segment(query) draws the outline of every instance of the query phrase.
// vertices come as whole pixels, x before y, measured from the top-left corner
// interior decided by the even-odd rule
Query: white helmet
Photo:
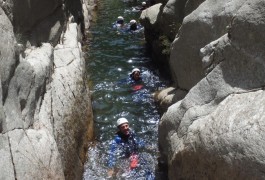
[[[117,121],[117,127],[121,125],[121,124],[128,123],[129,123],[127,119],[125,118],[119,118]]]
[[[132,19],[130,22],[130,24],[136,24],[136,20]]]
[[[146,6],[146,2],[142,2],[143,7],[145,4]]]
[[[125,19],[121,16],[117,16],[119,17],[116,19],[120,20],[124,20]]]
[[[140,72],[140,69],[136,68],[134,68],[131,73],[132,74],[137,71]]]

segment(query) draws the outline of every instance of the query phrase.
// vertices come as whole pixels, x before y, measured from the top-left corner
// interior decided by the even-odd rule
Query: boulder
[[[140,22],[145,28],[144,27],[145,34],[145,38],[148,43],[151,43],[154,38],[155,40],[155,36],[156,37],[159,30],[159,14],[163,7],[161,3],[158,3],[142,11],[140,18]]]
[[[44,2],[40,1],[31,0],[27,1],[23,0],[19,1],[9,0],[0,1],[0,5],[8,16],[13,25],[16,37],[17,42],[25,45],[29,41],[31,46],[41,46],[42,42],[48,42],[54,45],[58,43],[61,34],[65,25],[65,19],[66,19],[61,0],[48,0]]]
[[[29,37],[29,41],[32,47],[33,46],[39,46],[43,43],[41,42],[47,42],[53,45],[54,47],[59,42],[61,34],[62,34],[63,30],[65,27],[65,14],[62,8],[57,8],[52,14],[48,16],[43,18],[43,20],[42,20],[31,29],[31,32]]]
[[[84,13],[83,12],[84,16],[84,23],[85,29],[88,29],[90,26],[90,22],[93,18],[93,12],[96,6],[97,6],[95,1],[91,0],[87,0],[83,2],[82,6]]]
[[[2,159],[0,174],[1,174],[1,179],[36,179],[40,178],[49,179],[64,179],[64,175],[60,155],[51,129],[47,128],[52,126],[50,121],[42,126],[34,127],[34,123],[38,122],[39,118],[38,113],[41,107],[44,94],[49,83],[53,65],[51,57],[53,53],[52,48],[49,44],[43,44],[43,47],[29,50],[25,59],[21,59],[12,77],[9,85],[8,92],[2,111],[3,116],[1,118],[1,150],[0,152]]]
[[[165,19],[161,19],[161,16],[163,11],[163,7],[161,3],[152,6],[142,11],[140,18],[140,22],[144,27],[145,40],[146,40],[148,49],[150,49],[152,53],[152,59],[153,59],[155,63],[159,64],[160,69],[162,72],[166,72],[166,76],[169,76],[168,71],[165,69],[169,69],[168,66],[169,62],[168,64],[170,46],[170,42],[167,36],[162,34],[163,25],[162,21]]]
[[[166,72],[169,77],[171,72],[167,70],[169,69],[169,59],[171,47],[171,44],[175,38],[182,23],[184,16],[187,14],[186,9],[187,8],[194,10],[201,2],[192,3],[194,1],[180,0],[170,0],[163,4],[157,4],[143,11],[141,15],[140,20],[141,24],[145,27],[145,38],[149,48],[152,53],[152,57],[155,62],[159,64],[161,71]],[[174,84],[177,84],[176,80]]]
[[[163,11],[161,17],[161,30],[162,34],[169,38],[170,41],[172,42],[174,39],[180,27],[184,17],[185,3],[186,5],[187,0],[169,0],[165,6],[164,5]]]
[[[42,101],[43,96],[46,90],[46,86],[49,81],[53,64],[51,59],[53,52],[52,48],[49,44],[45,44],[41,47],[32,50],[28,56],[19,63],[10,82],[8,90],[8,94],[4,105],[4,109],[6,117],[5,121],[3,123],[3,132],[7,132],[19,128],[26,129],[33,125],[36,111],[40,108]]]
[[[17,1],[13,0],[13,23],[15,30],[16,33],[24,33],[31,30],[32,28],[46,17],[54,13],[54,12],[58,7],[62,6],[62,1],[60,0],[47,0],[43,1],[39,0],[21,0]]]
[[[6,117],[5,116],[3,105],[2,101],[1,103],[0,101],[0,130],[1,134],[3,130],[3,125],[2,125],[5,120]],[[3,99],[2,94],[2,87],[1,78],[0,81],[0,100],[2,100]]]
[[[7,95],[9,83],[14,72],[17,64],[17,62],[15,50],[15,39],[12,25],[10,21],[7,17],[1,7],[0,9],[0,20],[1,18],[0,25],[0,34],[3,34],[0,38],[0,76],[1,82],[2,94],[1,103],[5,102],[6,97]]]
[[[93,133],[92,126],[93,128],[92,110],[88,87],[86,86],[85,75],[85,61],[82,52],[80,42],[77,41],[77,23],[70,23],[64,37],[63,44],[56,45],[54,52],[54,72],[52,78],[51,87],[50,91],[52,100],[51,99],[52,112],[51,114],[53,122],[53,130],[59,151],[62,157],[63,168],[66,179],[82,179],[83,165],[86,160],[85,158],[88,140],[90,138],[92,138]]]
[[[13,5],[13,0],[0,0],[0,6],[4,11],[7,16],[12,23],[13,21],[13,9],[14,3]]]
[[[12,156],[12,160],[14,167],[14,172],[16,179],[60,179],[64,179],[63,169],[62,168],[60,155],[58,151],[56,143],[53,137],[49,132],[44,129],[37,130],[31,129],[25,130],[21,129],[18,129],[8,132],[9,140]]]
[[[185,16],[186,16],[196,9],[199,5],[205,1],[206,0],[187,0],[186,4],[185,5],[185,11],[184,9]]]
[[[227,179],[228,177],[232,179],[265,179],[264,173],[265,163],[264,158],[265,154],[263,137],[265,133],[264,124],[264,105],[265,66],[264,37],[265,19],[265,2],[261,0],[249,0],[242,2],[239,6],[239,1],[230,1],[222,2],[218,8],[223,10],[220,14],[232,13],[225,8],[238,7],[235,15],[230,21],[228,29],[228,33],[209,43],[200,50],[202,57],[202,63],[206,77],[202,78],[189,92],[182,101],[179,101],[168,108],[168,110],[163,116],[159,125],[159,145],[162,155],[168,166],[169,179]],[[194,12],[208,4],[218,2],[211,0],[207,0]],[[201,9],[201,16],[212,10],[208,9]],[[218,17],[219,13],[215,16],[208,13],[207,17]],[[196,24],[196,20],[194,22],[190,24]],[[199,17],[198,21],[201,22]]]
[[[172,44],[170,57],[170,61],[169,61],[173,78],[174,81],[178,83],[178,88],[189,90],[204,77],[204,72],[202,66],[201,58],[199,53],[201,48],[210,42],[214,40],[227,33],[226,27],[229,25],[231,20],[236,13],[239,8],[244,4],[244,1],[238,0],[232,2],[229,0],[215,2],[215,1],[208,0],[203,3],[195,10],[190,14],[184,18],[183,23],[176,38]]]
[[[64,35],[64,43],[57,45],[54,50],[50,44],[44,44],[38,48],[27,49],[25,53],[26,57],[21,59],[11,79],[6,100],[3,107],[4,111],[1,118],[2,132],[8,134],[8,143],[10,150],[3,148],[2,155],[7,158],[11,157],[11,165],[3,169],[3,174],[12,172],[15,178],[22,179],[23,175],[26,179],[36,179],[39,177],[46,179],[81,179],[85,160],[88,139],[91,139],[93,135],[93,127],[92,110],[89,93],[85,80],[85,66],[80,44],[77,40],[77,23],[69,24],[69,28]],[[3,142],[6,142],[3,135]]]
[[[168,87],[168,88],[155,92],[153,96],[156,103],[157,103],[161,113],[165,113],[168,108],[168,107],[177,102],[183,99],[187,93],[188,92],[178,89],[177,89],[173,87]]]
[[[1,156],[0,161],[0,179],[15,179],[14,169],[13,164],[12,156],[10,146],[9,138],[7,133],[5,134],[0,134],[0,152]]]
[[[65,16],[68,12],[62,4],[62,0],[34,1],[20,1],[6,0],[0,2],[0,32],[4,35],[0,37],[0,125],[0,179],[82,179],[83,167],[86,157],[88,140],[93,138],[93,121],[89,90],[86,84],[85,67],[85,62],[81,48],[81,44],[78,40],[80,26],[75,23],[71,23],[66,26],[65,20]],[[21,43],[16,43],[13,31],[13,28],[17,30],[16,39],[22,42],[27,42],[27,47]],[[76,4],[81,4],[81,1],[70,1]],[[61,30],[65,30],[65,33],[61,35]],[[62,38],[59,43],[59,34]],[[29,31],[31,36],[26,36]],[[44,41],[50,43],[40,43]],[[37,47],[33,46],[34,42]]]

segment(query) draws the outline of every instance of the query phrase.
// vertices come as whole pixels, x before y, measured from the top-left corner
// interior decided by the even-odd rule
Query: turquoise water
[[[107,177],[108,166],[107,166],[109,145],[116,131],[116,120],[121,117],[126,117],[130,123],[130,127],[134,130],[138,137],[145,141],[145,147],[140,150],[142,165],[134,172],[129,172],[128,167],[129,160],[121,158],[117,164],[117,174],[112,179],[145,179],[147,170],[153,174],[157,179],[161,179],[161,173],[157,168],[157,159],[159,155],[157,144],[157,134],[158,124],[160,117],[154,101],[152,97],[152,93],[167,86],[168,82],[160,76],[158,69],[153,63],[146,51],[143,30],[136,33],[120,33],[116,30],[112,28],[112,24],[118,16],[123,16],[128,23],[132,18],[138,20],[140,16],[140,12],[135,12],[132,8],[142,3],[138,1],[133,3],[117,0],[101,0],[98,6],[97,17],[90,30],[91,37],[89,43],[89,50],[86,57],[88,76],[92,98],[93,111],[94,117],[96,142],[88,149],[88,159],[85,165],[84,179],[88,180],[97,179],[111,179]],[[141,69],[144,87],[139,90],[134,90],[132,85],[128,82],[130,71],[136,67]]]

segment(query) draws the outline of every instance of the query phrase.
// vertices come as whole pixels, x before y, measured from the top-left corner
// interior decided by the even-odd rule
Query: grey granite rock
[[[173,79],[178,83],[178,87],[188,90],[201,80],[204,76],[204,72],[202,66],[201,58],[199,53],[200,49],[210,42],[214,40],[228,32],[226,28],[230,23],[233,17],[237,12],[240,7],[244,4],[244,1],[240,0],[233,1],[229,0],[221,1],[212,1],[208,0],[203,3],[195,10],[190,14],[184,18],[183,23],[176,38],[173,43],[171,48],[170,61],[170,66],[172,71]]]
[[[93,137],[93,121],[89,90],[86,84],[85,71],[85,65],[79,37],[80,35],[80,24],[70,23],[66,24],[66,12],[62,12],[63,8],[62,1],[56,1],[52,0],[39,2],[37,1],[16,1],[8,0],[4,1],[0,1],[0,6],[4,8],[4,12],[0,7],[0,33],[4,35],[0,37],[0,124],[0,179],[81,179],[88,146],[87,141]],[[20,32],[28,31],[35,32],[36,38],[32,37],[37,43],[37,47],[29,43],[31,37],[16,33],[16,41],[28,42],[25,44],[16,42],[14,37],[13,28]],[[45,27],[51,34],[44,34],[36,27]],[[62,41],[56,41],[59,33]],[[70,1],[81,5],[81,1]],[[61,33],[62,29],[65,30],[63,35]],[[50,45],[51,41],[56,43]],[[44,37],[39,36],[40,32]],[[49,43],[39,43],[43,41]]]
[[[220,14],[224,15],[229,8],[237,7],[237,14],[232,18],[228,28],[228,33],[206,44],[200,50],[202,61],[202,72],[206,75],[193,86],[183,100],[169,107],[167,112],[163,116],[160,122],[159,129],[159,143],[163,158],[167,161],[168,167],[169,179],[265,179],[264,172],[265,165],[264,158],[265,154],[263,148],[264,141],[262,138],[265,132],[264,125],[264,107],[263,103],[264,99],[265,72],[264,37],[265,2],[260,0],[251,0],[247,1],[242,1],[239,7],[239,1],[230,1],[222,2],[217,9],[223,9]],[[196,11],[201,11],[201,15],[208,19],[205,12],[210,11],[203,3]],[[217,5],[215,1],[209,0],[204,3]],[[196,24],[196,20],[190,24]],[[200,9],[203,7],[207,9]]]

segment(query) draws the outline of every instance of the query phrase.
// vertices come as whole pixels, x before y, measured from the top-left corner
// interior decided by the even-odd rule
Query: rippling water
[[[107,165],[109,145],[117,129],[115,124],[117,119],[121,117],[126,117],[130,122],[130,126],[140,138],[144,140],[146,144],[144,148],[140,151],[140,159],[141,167],[134,172],[128,171],[129,163],[127,159],[121,159],[117,165],[119,170],[114,179],[145,179],[147,169],[153,173],[157,179],[163,179],[157,170],[157,158],[159,154],[157,146],[157,128],[160,117],[151,94],[161,88],[167,86],[167,81],[161,78],[158,70],[154,65],[146,52],[143,32],[133,33],[119,33],[112,28],[112,24],[120,14],[125,18],[125,22],[129,22],[132,18],[138,20],[140,16],[140,12],[135,12],[134,7],[142,3],[138,2],[133,3],[119,0],[101,0],[99,3],[96,21],[91,28],[91,38],[87,55],[87,65],[89,82],[92,93],[92,101],[95,125],[96,142],[89,148],[88,155],[88,159],[85,165],[85,171],[83,176],[85,180],[102,179],[107,179]],[[142,89],[138,90],[134,90],[128,80],[131,70],[136,67],[141,69],[144,85]]]

